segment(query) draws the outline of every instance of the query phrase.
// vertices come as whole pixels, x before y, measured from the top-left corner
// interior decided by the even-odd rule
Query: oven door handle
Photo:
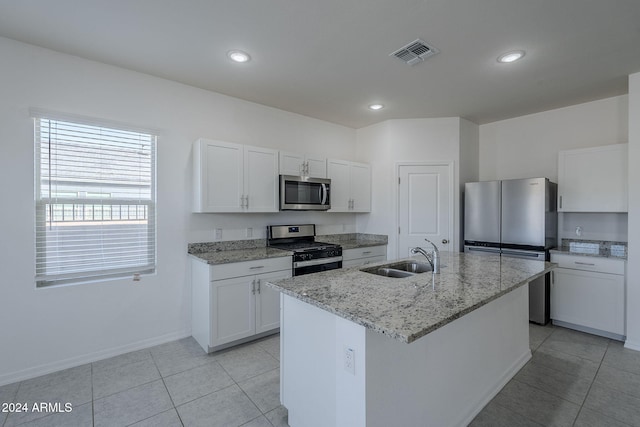
[[[339,257],[323,258],[306,261],[299,261],[293,263],[293,269],[298,268],[318,265],[339,262],[343,260],[343,256],[337,256]]]
[[[321,184],[321,205],[326,205],[327,199],[327,187],[325,183]]]

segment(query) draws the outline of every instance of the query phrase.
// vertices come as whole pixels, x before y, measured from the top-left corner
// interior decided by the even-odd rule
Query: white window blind
[[[110,277],[120,277],[136,273],[152,273],[155,269],[156,256],[155,229],[155,157],[156,136],[152,134],[35,116],[36,212],[36,282],[38,286],[86,281]]]

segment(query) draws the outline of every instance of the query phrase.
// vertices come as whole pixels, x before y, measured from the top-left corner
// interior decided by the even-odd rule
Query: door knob
[[[450,242],[446,239],[443,239],[442,242],[443,244],[447,244]]]

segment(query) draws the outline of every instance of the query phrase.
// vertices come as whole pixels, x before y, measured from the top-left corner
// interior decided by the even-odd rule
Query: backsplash
[[[570,239],[564,238],[562,240],[562,250],[566,250],[575,253],[596,255],[601,254],[617,257],[627,257],[627,242],[606,241],[594,240]]]

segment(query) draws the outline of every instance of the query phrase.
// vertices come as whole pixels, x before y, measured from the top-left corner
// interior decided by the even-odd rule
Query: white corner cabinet
[[[212,213],[233,212],[275,212],[279,211],[278,198],[278,151],[270,149],[201,138],[194,143],[193,150],[193,165],[194,181],[193,212],[208,212]]]
[[[289,257],[283,257],[217,265],[209,265],[199,260],[191,259],[192,309],[192,335],[205,351],[210,352],[276,332],[280,325],[280,293],[265,285],[266,281],[288,278],[292,273],[292,261]]]
[[[563,151],[559,151],[558,174],[558,211],[563,212],[628,212],[627,196],[628,180],[628,144],[615,144],[605,146]]]
[[[559,263],[559,267],[553,270],[551,286],[551,316],[554,324],[620,340],[625,337],[625,260],[619,259],[603,258],[551,253],[551,262]]]
[[[331,181],[331,209],[327,212],[371,212],[371,165],[342,160],[332,159],[327,159],[327,176]]]
[[[387,245],[382,245],[380,246],[375,246],[347,249],[343,250],[343,268],[353,267],[384,261],[387,259]]]
[[[326,159],[318,156],[313,156],[297,153],[281,151],[279,153],[279,173],[282,175],[307,176],[317,178],[327,178],[327,166]]]

